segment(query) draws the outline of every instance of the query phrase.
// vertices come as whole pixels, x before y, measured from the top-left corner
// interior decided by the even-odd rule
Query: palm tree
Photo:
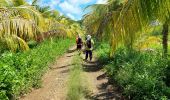
[[[76,36],[78,34],[83,34],[84,33],[82,29],[78,23],[79,22],[74,21],[69,18],[65,17],[66,18],[62,18],[60,22],[60,23],[64,25],[63,29],[64,28],[65,29],[67,36],[71,38]]]
[[[109,0],[107,4],[96,4],[88,7],[86,8],[91,10],[91,12],[90,13],[84,16],[83,23],[86,27],[89,32],[87,33],[95,34],[99,41],[100,40],[104,38],[102,37],[107,37],[103,39],[105,39],[111,41],[112,43],[111,42],[112,49],[116,48],[116,45],[120,42],[121,42],[123,38],[121,38],[120,34],[115,34],[113,35],[114,37],[112,38],[112,34],[115,33],[115,29],[114,31],[113,28],[115,25],[116,20],[118,20],[118,16],[120,15],[121,10],[123,7],[124,3],[126,3],[125,1],[119,0]],[[114,42],[114,46],[113,44]]]
[[[58,36],[59,37],[65,37],[69,36],[70,37],[74,35],[76,30],[80,30],[80,27],[77,27],[77,25],[73,25],[77,22],[71,20],[68,18],[62,18],[57,10],[52,10],[47,6],[42,7],[38,5],[38,0],[33,0],[32,5],[28,4],[25,0],[1,0],[0,3],[0,42],[1,46],[3,44],[2,48],[6,47],[12,51],[16,52],[18,50],[29,50],[29,48],[27,44],[28,41],[33,40],[43,40],[44,37]],[[63,24],[62,20],[65,20]]]
[[[141,30],[149,25],[151,21],[157,20],[161,23],[163,23],[163,42],[164,55],[167,55],[168,37],[168,32],[170,13],[170,1],[168,0],[128,0],[128,1],[124,6],[117,22],[118,23],[117,26],[118,26],[120,22],[124,21],[124,23],[136,23],[135,26],[137,27],[132,26],[128,24],[126,24],[123,26],[119,27],[115,27],[117,31],[118,30],[124,30],[125,33],[131,32],[129,33],[135,33],[135,34],[140,30]],[[131,15],[132,18],[130,20],[132,21],[127,20],[127,13],[129,18],[130,16],[128,15]],[[127,37],[127,34],[124,35]],[[128,28],[128,29],[125,28],[129,27]]]
[[[99,23],[100,25],[96,25],[98,31],[95,33],[99,34],[104,33],[106,34],[107,33],[103,32],[103,29],[108,28],[108,25],[110,25],[111,29],[109,28],[109,33],[110,33],[109,37],[113,37],[111,39],[112,50],[114,50],[118,45],[118,44],[122,43],[126,46],[128,47],[132,47],[135,39],[137,39],[138,33],[141,33],[138,31],[142,31],[149,26],[151,21],[157,20],[161,23],[164,23],[164,27],[163,31],[164,35],[163,42],[164,54],[166,54],[167,50],[167,40],[168,26],[169,20],[166,19],[169,19],[170,5],[170,1],[168,0],[122,0],[108,0],[108,3],[103,5],[102,6],[106,5],[104,6],[107,6],[102,8],[104,9],[98,12],[95,8],[92,13],[91,13],[85,17],[85,22],[89,18],[90,21],[92,17],[90,16],[97,16],[97,19],[99,19],[97,22],[93,21],[96,23],[100,22]],[[120,2],[118,6],[114,4],[118,4],[115,2]],[[111,16],[112,18],[108,17]],[[91,24],[90,22],[89,27]],[[105,15],[104,17],[102,16]]]
[[[7,45],[7,47],[13,51],[15,51],[19,49],[24,50],[28,50],[29,48],[26,42],[31,39],[37,38],[36,37],[36,35],[37,33],[42,31],[43,29],[43,18],[39,12],[33,7],[29,5],[23,0],[11,0],[13,1],[7,0],[1,0],[0,5],[0,15],[3,17],[0,17],[0,38],[1,44]]]
[[[60,16],[58,11],[56,10],[51,10],[50,6],[40,6],[39,4],[39,0],[33,0],[31,6],[35,6],[35,8],[44,16],[42,17],[49,18],[49,17],[58,18]]]

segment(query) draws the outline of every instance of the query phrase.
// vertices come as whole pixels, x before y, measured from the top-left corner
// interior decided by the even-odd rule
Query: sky
[[[40,0],[39,4],[42,6],[49,6],[52,8],[50,9],[55,9],[59,11],[61,15],[65,15],[65,16],[69,17],[74,20],[80,20],[85,13],[86,13],[88,12],[83,10],[89,5],[96,4],[103,4],[107,2],[107,0]],[[32,0],[26,0],[30,3],[31,3]]]

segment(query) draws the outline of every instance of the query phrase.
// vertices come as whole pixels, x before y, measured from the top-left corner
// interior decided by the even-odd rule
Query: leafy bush
[[[141,52],[133,50],[128,50],[124,48],[119,48],[115,53],[111,62],[107,65],[106,70],[108,75],[113,79],[124,89],[124,93],[125,95],[130,97],[130,99],[135,100],[139,100],[158,99],[163,99],[168,98],[168,95],[165,94],[168,93],[169,89],[163,80],[165,79],[165,73],[167,66],[168,65],[167,60],[163,59],[160,53],[152,52]]]
[[[96,51],[95,51],[97,55],[99,62],[103,64],[108,63],[109,59],[110,61],[109,54],[109,44],[102,42],[104,43],[97,44]]]
[[[38,43],[37,42],[37,41],[32,40],[28,42],[27,43],[30,48],[32,48],[36,47]]]
[[[56,57],[57,57],[63,54],[73,42],[72,40],[66,39],[56,39],[52,40],[47,40],[33,49],[29,51],[25,52],[20,52],[15,54],[10,52],[7,52],[3,54],[0,58],[0,99],[2,100],[15,99],[20,95],[28,91],[32,87],[39,87],[41,82],[41,78],[44,73],[48,68],[48,65],[56,59]]]

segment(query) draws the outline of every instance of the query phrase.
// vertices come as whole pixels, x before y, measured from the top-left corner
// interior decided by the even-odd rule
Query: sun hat
[[[91,35],[87,35],[87,40],[90,40],[91,39]]]

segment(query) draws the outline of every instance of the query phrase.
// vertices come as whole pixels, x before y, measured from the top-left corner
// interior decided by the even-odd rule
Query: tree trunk
[[[166,57],[167,57],[168,51],[168,27],[169,27],[167,22],[165,22],[163,26],[163,32],[162,30],[163,39],[162,37],[163,42],[162,40],[163,50],[163,56]]]

